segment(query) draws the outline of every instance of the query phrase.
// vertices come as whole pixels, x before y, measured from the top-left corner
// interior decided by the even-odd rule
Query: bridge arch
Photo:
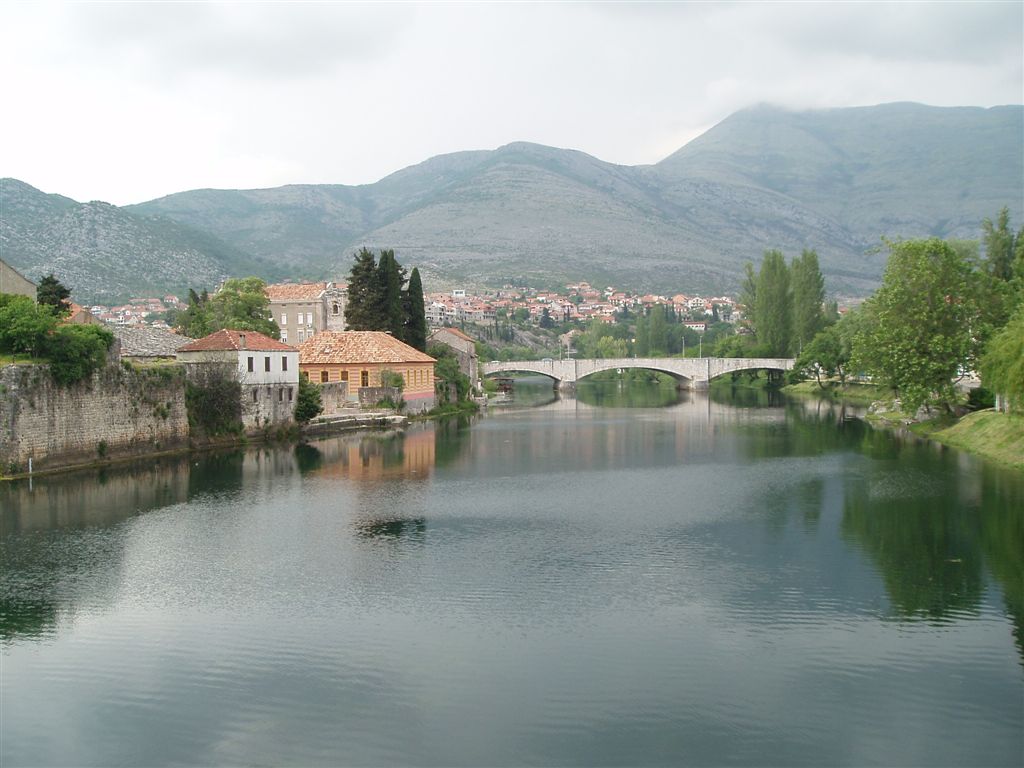
[[[693,377],[680,372],[667,365],[659,365],[651,360],[642,360],[637,362],[614,359],[595,359],[585,372],[580,373],[578,381],[584,381],[597,374],[612,370],[639,370],[652,371],[669,375],[679,384],[688,385],[693,381]]]

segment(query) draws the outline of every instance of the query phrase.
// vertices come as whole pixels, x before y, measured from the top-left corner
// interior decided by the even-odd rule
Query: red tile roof
[[[474,339],[458,329],[450,327],[439,329],[434,333],[444,331],[464,340],[475,343],[475,339]]]
[[[271,301],[292,300],[317,300],[327,287],[327,282],[292,284],[288,283],[267,285],[264,292]]]
[[[396,339],[388,333],[377,331],[347,331],[341,332],[325,331],[302,343],[299,348],[300,354],[300,364],[339,364],[436,362],[434,358]]]
[[[276,351],[295,352],[297,348],[273,339],[259,332],[223,329],[179,348],[177,352],[216,351],[232,350],[237,351],[247,350],[258,351]]]

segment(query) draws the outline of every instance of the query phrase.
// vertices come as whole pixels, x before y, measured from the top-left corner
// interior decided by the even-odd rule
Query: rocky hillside
[[[112,280],[119,252],[137,259],[123,274],[161,275],[168,251],[181,253],[188,268],[178,272],[195,285],[221,272],[266,274],[271,263],[293,276],[322,277],[345,275],[358,246],[394,248],[403,264],[419,266],[426,280],[488,284],[524,277],[536,284],[554,284],[567,277],[645,289],[720,291],[736,288],[744,261],[757,260],[767,247],[795,254],[805,247],[817,248],[831,290],[846,294],[865,294],[877,284],[886,256],[876,251],[882,237],[979,237],[981,219],[1008,205],[1015,225],[1024,220],[1024,107],[946,108],[893,104],[874,107],[797,112],[762,106],[738,112],[657,165],[631,168],[607,163],[580,152],[525,143],[436,157],[365,186],[297,185],[261,190],[201,190],[179,193],[121,210],[49,196],[35,205],[46,220],[65,222],[59,227],[4,223],[4,257],[31,275],[54,248],[71,262],[87,253]],[[102,212],[122,223],[117,247],[105,236]],[[47,237],[28,246],[24,233],[34,227]],[[176,238],[156,255],[158,233]],[[95,246],[73,253],[84,237]]]
[[[37,282],[41,276],[52,272],[73,291],[74,300],[90,302],[114,302],[135,295],[156,295],[170,290],[181,293],[189,286],[214,286],[225,276],[258,272],[278,274],[265,263],[212,236],[165,217],[130,212],[102,202],[79,203],[59,195],[46,194],[16,179],[0,179],[0,255],[27,277]]]

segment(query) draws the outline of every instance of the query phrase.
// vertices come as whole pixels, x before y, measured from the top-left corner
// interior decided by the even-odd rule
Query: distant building
[[[63,323],[83,325],[89,324],[98,325],[104,325],[102,320],[94,315],[89,309],[75,303],[71,302],[69,315],[64,319]]]
[[[258,332],[224,329],[180,347],[176,353],[177,359],[188,367],[190,376],[196,376],[195,366],[222,364],[235,372],[241,385],[241,403],[242,423],[248,429],[291,422],[294,418],[299,376],[299,350]]]
[[[0,258],[0,293],[20,295],[28,296],[34,300],[37,298],[37,286],[29,280],[24,277]]]
[[[348,296],[347,285],[330,282],[269,284],[266,288],[272,318],[281,329],[281,342],[298,345],[324,331],[345,331],[345,312]]]
[[[454,351],[459,364],[460,371],[469,378],[472,385],[476,388],[479,376],[478,369],[478,356],[476,350],[476,343],[474,339],[456,328],[439,328],[428,335],[428,344],[433,343],[443,344],[449,347]]]
[[[315,383],[339,383],[345,385],[346,398],[351,402],[366,403],[369,395],[382,387],[382,372],[388,370],[403,377],[403,398],[410,413],[434,408],[434,367],[435,359],[396,339],[388,333],[377,331],[327,331],[308,339],[300,346],[299,367]]]

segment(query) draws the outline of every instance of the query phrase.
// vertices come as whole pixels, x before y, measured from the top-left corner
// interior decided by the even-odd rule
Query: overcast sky
[[[422,4],[246,3],[83,3],[79,4],[5,3],[0,7],[0,174],[80,200],[133,203],[188,189],[269,187],[289,183],[368,183],[434,155],[468,149],[489,149],[520,140],[578,149],[610,162],[633,165],[657,162],[739,108],[763,101],[797,108],[865,105],[896,101],[985,106],[1024,102],[1024,2],[989,3],[592,3]]]

